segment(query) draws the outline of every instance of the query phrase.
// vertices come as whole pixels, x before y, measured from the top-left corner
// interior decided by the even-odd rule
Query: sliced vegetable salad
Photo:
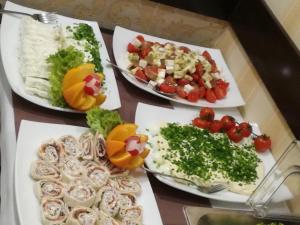
[[[229,83],[224,80],[221,75],[220,70],[217,66],[215,61],[207,50],[201,53],[195,52],[184,46],[177,46],[172,43],[162,43],[147,41],[142,35],[138,35],[127,46],[128,57],[130,64],[128,68],[133,75],[140,81],[141,80],[145,81],[162,92],[167,93],[175,93],[180,97],[192,102],[196,102],[200,99],[204,99],[212,103],[225,98],[229,88]]]

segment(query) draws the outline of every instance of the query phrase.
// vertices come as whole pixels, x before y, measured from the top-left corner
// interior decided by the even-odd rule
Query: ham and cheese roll
[[[136,200],[137,202],[135,195],[128,193],[121,193],[120,196],[119,201],[118,203],[121,208],[123,208],[132,207],[136,205]]]
[[[137,180],[134,178],[130,176],[122,176],[114,178],[115,183],[116,181],[116,186],[117,190],[121,192],[122,193],[131,193],[136,194],[140,192],[141,191],[141,187]]]
[[[116,220],[110,216],[106,214],[106,213],[101,210],[100,209],[98,220],[98,225],[120,225],[120,223]]]
[[[96,196],[96,192],[92,186],[92,185],[87,182],[79,180],[71,183],[66,187],[65,191],[63,200],[64,200],[66,204],[70,207],[76,207],[78,206],[89,207],[93,205],[95,201]]]
[[[66,135],[59,138],[59,142],[60,142],[64,149],[64,151],[66,155],[76,157],[74,158],[79,158],[81,154],[81,152],[79,144],[76,138],[70,135]]]
[[[64,155],[64,150],[61,144],[55,140],[54,139],[50,139],[42,144],[39,149],[38,152],[38,156],[43,160],[50,163],[58,163]]]
[[[91,166],[87,168],[87,172],[86,174],[88,179],[91,183],[95,189],[98,189],[102,187],[107,184],[108,180],[110,176],[109,170],[104,166]]]
[[[34,191],[39,200],[42,200],[43,198],[54,199],[62,198],[63,196],[64,190],[64,186],[60,181],[52,179],[48,180],[41,180],[35,183],[34,187]]]
[[[126,176],[129,175],[129,170],[124,169],[117,167],[111,163],[109,161],[106,165],[106,166],[109,170],[111,175],[111,177]]]
[[[94,160],[102,165],[106,165],[109,161],[106,156],[106,148],[105,141],[102,134],[96,133],[94,137]]]
[[[79,144],[81,151],[81,153],[80,158],[84,160],[93,160],[94,156],[94,135],[90,132],[84,132],[79,138]]]
[[[82,165],[79,160],[73,157],[66,157],[60,165],[61,169],[62,179],[64,182],[70,182],[74,180],[77,180],[83,177],[85,173],[85,169]]]
[[[141,221],[142,219],[142,208],[139,206],[131,206],[133,207],[122,208],[120,209],[119,216],[122,220],[128,220],[137,221]]]
[[[60,179],[61,175],[60,171],[59,170],[54,164],[48,163],[42,160],[36,160],[31,164],[30,173],[32,178],[36,180],[49,179]]]
[[[58,199],[50,199],[44,198],[41,204],[42,217],[42,221],[43,225],[62,225],[66,219],[68,214],[68,210],[65,204],[62,200]]]
[[[142,225],[142,222],[139,220],[132,219],[134,220],[127,219],[123,219],[125,220],[122,220],[121,225]]]
[[[67,219],[66,225],[97,225],[97,223],[98,215],[96,211],[90,208],[84,207],[76,207],[72,209],[72,210],[69,214],[68,218]]]
[[[113,217],[117,215],[120,209],[120,207],[118,203],[120,197],[118,192],[116,189],[109,187],[103,187],[98,191],[95,205],[98,209],[103,211],[104,212],[108,215]]]

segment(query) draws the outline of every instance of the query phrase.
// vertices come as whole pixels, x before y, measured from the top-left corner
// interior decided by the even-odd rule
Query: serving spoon
[[[129,71],[120,67],[117,65],[111,62],[110,60],[106,59],[107,62],[112,66],[118,69],[122,72],[126,74],[131,77],[134,76],[135,78],[136,79],[141,82],[145,84],[149,87],[154,91],[160,94],[171,98],[175,97],[176,93],[169,93],[163,92],[159,90],[158,90],[157,86],[152,86],[154,85],[149,84],[149,82],[142,79],[136,76]]]

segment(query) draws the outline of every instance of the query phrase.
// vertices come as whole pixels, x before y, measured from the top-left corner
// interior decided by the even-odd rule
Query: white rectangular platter
[[[208,101],[201,99],[195,103],[190,102],[184,99],[177,97],[169,97],[158,93],[154,91],[146,84],[141,83],[132,76],[125,73],[122,73],[125,78],[131,83],[137,87],[141,89],[150,93],[169,100],[175,102],[187,105],[208,107],[219,108],[230,107],[234,107],[241,106],[245,104],[237,85],[230,71],[227,66],[220,50],[216,49],[202,47],[178,42],[156,37],[138,32],[133,31],[122,27],[116,26],[114,31],[113,42],[113,51],[116,62],[119,67],[125,69],[129,66],[129,61],[127,58],[127,47],[128,43],[132,42],[137,35],[142,34],[146,40],[154,42],[165,43],[170,42],[175,44],[179,46],[185,46],[189,48],[194,51],[201,51],[207,50],[215,61],[217,65],[221,70],[221,74],[229,84],[229,90],[226,97],[224,99],[216,101],[215,103],[209,103]]]
[[[37,150],[42,142],[50,138],[58,138],[63,135],[69,134],[77,137],[88,128],[66,125],[52,124],[27,121],[22,120],[18,136],[15,166],[15,190],[18,214],[21,225],[41,225],[41,219],[39,202],[34,193],[33,188],[34,181],[30,178],[30,166],[33,161],[37,159]],[[131,175],[137,178],[142,187],[142,191],[137,200],[139,205],[143,206],[143,225],[162,225],[161,218],[151,186],[147,176],[144,171],[137,171]]]
[[[3,14],[1,26],[1,57],[7,78],[12,89],[15,93],[31,102],[47,108],[61,111],[74,112],[79,112],[71,109],[53,106],[46,100],[33,95],[28,94],[25,90],[23,79],[19,71],[20,67],[19,56],[19,48],[21,41],[20,37],[21,15],[13,14]],[[58,15],[58,23],[64,25],[68,25],[76,23],[84,23],[88,24],[92,27],[96,37],[100,44],[100,55],[103,67],[103,71],[106,76],[106,81],[104,87],[106,89],[105,94],[108,97],[101,107],[105,109],[113,110],[121,107],[120,99],[117,85],[114,74],[113,69],[105,63],[109,56],[97,22],[81,20],[71,18]],[[5,9],[10,10],[24,12],[33,14],[34,13],[41,13],[42,11],[37,10],[21,6],[8,1],[5,3]]]

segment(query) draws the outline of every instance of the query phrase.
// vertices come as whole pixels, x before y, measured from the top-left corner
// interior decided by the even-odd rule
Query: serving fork
[[[57,16],[55,12],[43,13],[37,14],[33,14],[27,13],[16,11],[6,10],[0,9],[0,14],[17,14],[29,16],[33,18],[33,19],[43,23],[48,24],[56,23],[57,19]]]
[[[155,174],[161,176],[169,177],[174,179],[177,180],[181,180],[185,182],[187,182],[191,184],[196,187],[200,191],[209,194],[215,193],[223,190],[227,188],[227,186],[223,184],[218,184],[210,186],[203,186],[199,185],[193,181],[188,179],[183,178],[171,175],[156,171],[150,169],[144,166],[141,167],[141,168],[150,173]]]

